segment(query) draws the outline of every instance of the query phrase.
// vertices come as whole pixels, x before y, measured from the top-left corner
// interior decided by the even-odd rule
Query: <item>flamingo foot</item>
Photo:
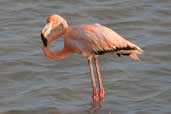
[[[93,97],[92,95],[93,104],[97,104],[98,100],[98,94],[97,89],[93,89]]]
[[[104,98],[105,93],[103,87],[101,90],[100,88],[99,94],[100,98],[99,96],[100,103],[100,107],[102,107],[103,106]]]
[[[92,96],[93,104],[95,107],[97,104],[98,100],[98,96]]]
[[[105,92],[103,88],[101,88],[99,92],[100,100],[103,100],[105,95]]]

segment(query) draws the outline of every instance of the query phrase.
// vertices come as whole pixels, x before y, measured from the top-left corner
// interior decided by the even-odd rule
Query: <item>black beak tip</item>
[[[41,38],[44,46],[47,47],[47,40],[41,32]]]

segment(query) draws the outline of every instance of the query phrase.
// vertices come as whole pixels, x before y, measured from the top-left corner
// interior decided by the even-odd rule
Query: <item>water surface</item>
[[[121,0],[117,1],[113,0],[44,0],[27,0],[0,0],[0,53],[0,113],[4,114],[86,114],[96,113],[97,114],[171,114],[171,27],[171,0]],[[69,24],[72,25],[84,23],[100,23],[109,27],[128,39],[134,42],[144,49],[145,53],[140,56],[142,62],[134,62],[127,57],[117,58],[119,57],[108,54],[100,57],[100,67],[103,78],[104,87],[106,92],[104,103],[102,108],[92,109],[91,102],[91,92],[92,92],[88,67],[86,58],[84,58],[79,55],[75,55],[69,58],[59,61],[48,60],[43,54],[42,47],[42,43],[40,37],[40,32],[45,23],[46,17],[51,14],[59,14],[66,18]],[[53,43],[52,47],[57,50],[63,48],[63,38]]]

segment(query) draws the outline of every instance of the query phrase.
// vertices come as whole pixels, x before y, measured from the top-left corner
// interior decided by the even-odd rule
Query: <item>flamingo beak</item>
[[[48,44],[47,38],[46,38],[49,33],[50,33],[52,26],[52,25],[53,24],[49,23],[45,25],[41,32],[41,38],[43,43],[46,48],[47,46],[47,42]]]
[[[41,33],[46,37],[50,32],[52,28],[52,24],[51,23],[47,23],[49,24],[46,24],[43,28]]]
[[[41,38],[44,46],[47,47],[47,40],[41,32]]]

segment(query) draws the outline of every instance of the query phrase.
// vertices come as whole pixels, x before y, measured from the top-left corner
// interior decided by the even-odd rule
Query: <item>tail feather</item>
[[[129,56],[132,60],[139,61],[140,60],[138,56],[138,54],[142,54],[144,52],[141,48],[134,44],[132,45],[128,45],[130,48],[125,49],[127,48],[121,48],[123,49],[116,51],[110,53],[115,54],[117,54],[120,58],[121,55],[125,56]]]
[[[140,60],[137,54],[138,53],[132,53],[128,56],[130,56],[130,58],[136,61],[139,61]]]
[[[143,51],[140,47],[129,41],[125,40],[123,40],[122,45],[120,44],[108,47],[109,48],[106,48],[107,46],[104,48],[96,50],[93,50],[92,52],[97,55],[101,55],[107,53],[115,54],[119,56],[119,57],[123,55],[124,56],[130,56],[131,59],[136,60],[140,60],[138,56],[138,54],[142,54],[143,52]]]

